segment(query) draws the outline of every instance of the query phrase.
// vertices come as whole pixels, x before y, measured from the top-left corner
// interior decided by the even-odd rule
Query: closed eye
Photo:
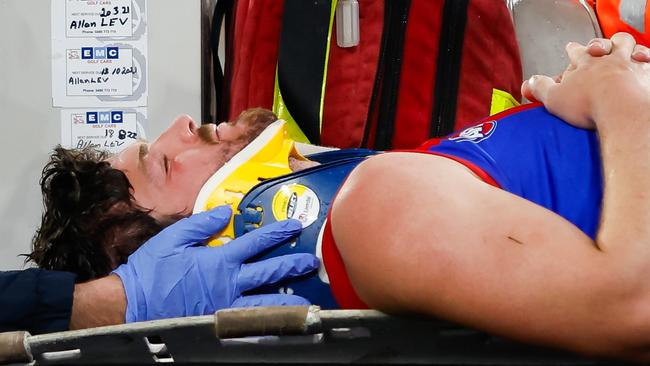
[[[167,156],[165,155],[163,156],[164,160],[164,166],[165,174],[168,175],[169,171],[169,160]]]
[[[147,154],[148,152],[148,145],[145,143],[141,143],[138,150],[138,158],[141,162]]]

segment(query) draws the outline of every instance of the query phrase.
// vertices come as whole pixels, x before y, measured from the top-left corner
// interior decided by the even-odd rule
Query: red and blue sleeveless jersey
[[[427,141],[417,151],[446,157],[464,165],[486,182],[544,207],[567,219],[593,239],[597,232],[600,215],[603,186],[600,152],[596,132],[577,128],[550,114],[541,104],[528,104],[485,119],[476,125],[446,137]],[[332,273],[330,285],[338,304],[343,308],[367,308],[352,287],[331,234],[331,227],[327,226],[324,240],[325,268]],[[448,192],[448,194],[463,194],[463,192]]]
[[[594,239],[598,227],[603,188],[600,153],[596,132],[576,128],[555,117],[538,103],[512,109],[486,119],[476,125],[442,139],[430,140],[412,153],[425,153],[443,156],[461,163],[486,182],[544,207],[567,219],[588,235]],[[237,209],[243,214],[235,216],[236,232],[242,235],[248,221],[256,216],[244,214],[250,209],[257,213],[259,206],[263,212],[274,212],[271,205],[277,192],[285,186],[297,184],[308,188],[319,205],[318,218],[304,229],[294,246],[279,246],[266,256],[273,256],[298,252],[307,252],[322,256],[324,273],[315,274],[278,285],[267,291],[278,292],[277,286],[291,288],[294,293],[326,308],[368,308],[352,288],[342,257],[335,243],[329,215],[336,193],[354,167],[372,153],[368,151],[343,150],[310,156],[322,165],[263,182],[246,195]],[[273,220],[273,215],[265,215],[265,221]],[[426,172],[431,176],[442,172]],[[463,195],[461,191],[447,194]]]
[[[593,239],[598,228],[603,190],[602,170],[598,138],[595,132],[577,128],[552,115],[541,104],[528,104],[485,119],[479,124],[441,139],[431,140],[421,146],[423,150],[461,162],[484,179],[507,191],[553,211],[571,222]]]

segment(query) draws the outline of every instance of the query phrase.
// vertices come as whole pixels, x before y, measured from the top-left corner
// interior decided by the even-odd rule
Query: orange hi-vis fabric
[[[634,36],[637,42],[646,45],[650,45],[650,13],[647,0],[595,0],[595,7],[599,22],[604,35],[607,39],[618,32],[627,32]]]

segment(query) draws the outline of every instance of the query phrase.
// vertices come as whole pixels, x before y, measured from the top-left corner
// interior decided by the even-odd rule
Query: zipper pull
[[[335,13],[336,18],[337,44],[339,47],[348,48],[359,45],[360,38],[359,29],[359,5],[357,0],[338,0],[338,1]]]

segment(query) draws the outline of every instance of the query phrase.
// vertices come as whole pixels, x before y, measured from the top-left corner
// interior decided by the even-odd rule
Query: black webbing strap
[[[285,0],[279,49],[278,62],[278,85],[287,109],[311,143],[318,144],[320,140],[321,112],[321,101],[324,78],[328,36],[331,13],[332,0]]]
[[[430,127],[430,137],[439,137],[447,135],[454,131],[462,56],[465,28],[467,21],[467,12],[469,0],[446,0],[444,4],[438,54],[434,94],[433,109]]]
[[[226,35],[225,39],[228,40],[228,36],[232,19],[232,11],[234,4],[234,0],[217,0],[213,14],[211,34],[212,68],[214,87],[216,98],[216,118],[214,122],[219,122],[228,120],[229,101],[229,86],[225,77],[218,54],[220,35],[223,22],[225,21],[225,28]],[[228,56],[230,52],[226,52],[226,63],[229,63]]]
[[[406,28],[411,0],[385,0],[384,23],[380,53],[375,82],[369,110],[373,111],[378,102],[379,104],[375,136],[373,148],[379,150],[390,149],[392,144],[399,86]],[[372,122],[372,113],[369,113],[369,120],[367,121],[362,146],[367,146],[368,135]]]

